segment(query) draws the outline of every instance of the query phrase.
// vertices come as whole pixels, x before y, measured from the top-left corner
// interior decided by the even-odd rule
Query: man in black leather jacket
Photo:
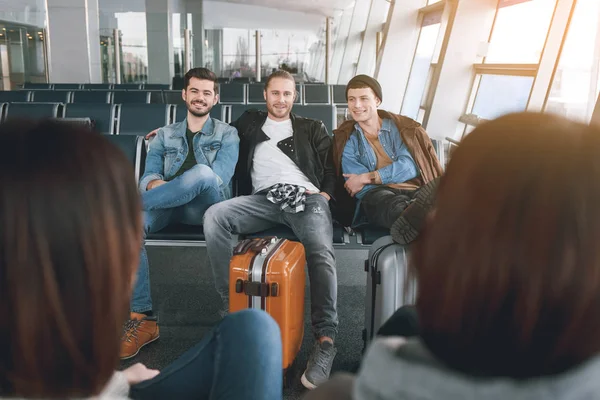
[[[232,235],[257,232],[282,224],[289,226],[305,247],[311,290],[311,320],[316,341],[305,372],[302,376],[302,384],[310,390],[327,381],[336,352],[334,342],[338,327],[337,304],[337,280],[333,242],[333,228],[329,202],[333,194],[336,176],[332,156],[332,140],[322,122],[298,116],[291,113],[296,94],[294,78],[286,71],[275,71],[266,81],[264,94],[268,112],[254,110],[248,111],[231,124],[237,128],[240,138],[240,152],[236,172],[239,196],[217,204],[208,209],[204,218],[204,228],[208,254],[215,278],[217,289],[223,299],[223,308],[227,311],[229,295],[229,262],[232,256]]]

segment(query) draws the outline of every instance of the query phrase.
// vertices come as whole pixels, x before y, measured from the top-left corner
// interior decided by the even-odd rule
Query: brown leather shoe
[[[123,335],[121,341],[120,357],[122,360],[131,358],[137,355],[142,347],[158,339],[159,337],[159,329],[156,318],[150,317],[139,313],[131,312],[129,320],[125,322],[124,326]]]

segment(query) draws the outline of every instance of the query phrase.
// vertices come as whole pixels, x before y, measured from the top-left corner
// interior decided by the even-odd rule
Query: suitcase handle
[[[236,285],[235,289],[236,293],[243,293],[248,296],[263,297],[277,297],[279,290],[279,285],[275,283],[268,284],[270,283],[253,282],[246,280],[239,279],[236,281]]]
[[[233,255],[238,255],[245,254],[249,249],[252,244],[253,240],[254,239],[243,239],[245,240],[241,240],[234,248],[233,251]]]

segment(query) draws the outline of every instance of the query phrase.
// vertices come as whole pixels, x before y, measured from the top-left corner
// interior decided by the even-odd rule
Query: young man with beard
[[[182,96],[188,110],[187,117],[184,121],[158,129],[156,136],[150,143],[146,161],[145,172],[139,184],[144,212],[144,234],[159,231],[172,222],[194,225],[202,225],[204,213],[212,205],[231,197],[231,183],[238,157],[239,139],[235,128],[209,116],[211,109],[218,101],[217,76],[206,68],[194,68],[186,73]],[[152,315],[152,301],[150,292],[149,267],[146,251],[142,244],[138,271],[130,306],[130,318],[125,324],[120,356],[125,359],[135,356],[144,345],[158,339],[159,333],[156,317]]]
[[[249,110],[233,123],[240,135],[240,157],[236,172],[240,196],[214,205],[205,214],[204,225],[208,255],[214,273],[217,290],[223,299],[223,310],[227,311],[229,295],[229,265],[233,247],[233,235],[257,232],[282,224],[289,226],[305,247],[310,283],[311,309],[311,320],[316,341],[302,379],[303,386],[311,389],[327,381],[336,352],[334,342],[338,326],[337,305],[337,280],[333,242],[332,218],[329,207],[335,184],[335,172],[331,156],[331,138],[322,122],[298,116],[290,112],[296,95],[294,77],[286,71],[276,71],[267,78],[264,91],[267,111]]]
[[[431,141],[419,123],[407,117],[377,109],[382,101],[382,88],[376,80],[366,75],[358,75],[351,79],[346,88],[347,103],[353,120],[345,121],[334,133],[334,154],[335,164],[339,177],[336,198],[338,205],[337,216],[342,222],[355,226],[368,222],[390,229],[393,239],[400,244],[407,244],[416,238],[433,203],[435,191],[442,170]]]

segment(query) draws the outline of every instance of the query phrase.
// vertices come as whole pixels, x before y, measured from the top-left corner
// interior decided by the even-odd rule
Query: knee
[[[224,226],[226,223],[226,215],[225,208],[222,202],[211,205],[207,210],[204,215],[203,219],[203,223],[205,231],[207,232],[218,226]]]
[[[276,321],[270,315],[263,311],[252,309],[247,309],[227,315],[221,324],[221,329],[229,329],[238,332],[244,336],[243,342],[255,342],[264,343],[270,345],[275,345],[281,342],[281,336],[279,327]]]
[[[210,185],[218,188],[217,176],[212,169],[208,166],[201,164],[195,164],[192,168],[182,175],[182,179],[187,183],[191,185],[201,184],[206,185]]]

